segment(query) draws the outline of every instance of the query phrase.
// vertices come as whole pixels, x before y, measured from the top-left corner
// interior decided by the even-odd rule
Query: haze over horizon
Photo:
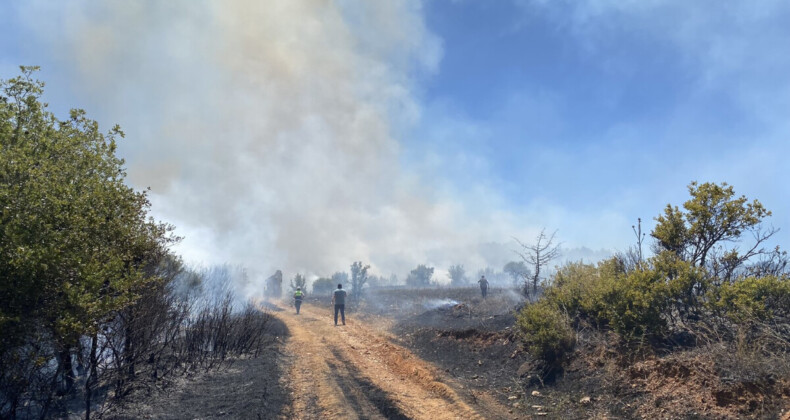
[[[729,2],[516,0],[499,2],[445,1],[169,1],[8,1],[0,5],[0,78],[16,77],[19,65],[42,65],[39,78],[47,83],[45,99],[61,119],[70,107],[83,108],[106,129],[118,122],[127,135],[118,148],[127,163],[130,183],[138,188],[150,187],[154,217],[175,225],[185,240],[174,249],[188,261],[201,264],[230,263],[257,267],[266,274],[277,269],[326,276],[358,259],[372,264],[377,275],[402,274],[424,262],[442,270],[458,262],[473,270],[515,258],[513,236],[529,243],[541,229],[554,230],[566,249],[588,248],[592,257],[633,245],[632,225],[641,217],[646,233],[666,204],[683,205],[690,181],[730,183],[738,194],[760,200],[774,215],[767,221],[780,229],[775,242],[790,246],[790,195],[784,162],[790,151],[790,56],[783,51],[790,42],[790,4],[778,0]]]

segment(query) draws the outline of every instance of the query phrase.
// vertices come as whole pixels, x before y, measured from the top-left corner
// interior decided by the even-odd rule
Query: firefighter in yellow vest
[[[294,294],[294,303],[296,310],[296,314],[300,314],[300,308],[303,300],[304,294],[299,286],[297,288]]]

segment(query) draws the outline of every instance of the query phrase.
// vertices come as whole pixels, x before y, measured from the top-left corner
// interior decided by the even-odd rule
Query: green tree
[[[350,266],[352,287],[351,292],[352,301],[357,302],[361,299],[364,287],[368,280],[368,275],[367,273],[370,268],[370,265],[365,265],[360,261],[356,261]]]
[[[434,272],[434,267],[428,267],[422,264],[411,270],[406,280],[407,285],[423,287],[430,285],[432,276]]]
[[[65,121],[58,120],[40,100],[44,84],[32,78],[37,67],[22,67],[22,76],[0,82],[0,354],[30,342],[32,334],[43,331],[50,337],[57,352],[58,370],[66,388],[72,386],[71,355],[83,336],[94,336],[100,324],[137,299],[142,289],[158,278],[146,275],[145,268],[159,259],[174,239],[169,233],[171,227],[148,219],[149,202],[145,192],[136,191],[125,184],[124,161],[115,155],[117,139],[124,136],[117,125],[105,134],[82,110],[72,110]]]
[[[769,253],[760,246],[777,231],[774,229],[762,230],[761,221],[772,214],[757,200],[750,201],[744,196],[736,197],[733,188],[726,183],[721,184],[692,182],[688,187],[691,198],[683,204],[683,210],[667,205],[663,215],[656,216],[657,225],[651,234],[656,240],[657,251],[670,251],[680,258],[697,266],[708,268],[714,273],[729,279],[734,271],[746,261],[756,255]],[[755,239],[754,245],[742,251],[723,248],[724,243],[737,241],[747,232],[752,233]]]

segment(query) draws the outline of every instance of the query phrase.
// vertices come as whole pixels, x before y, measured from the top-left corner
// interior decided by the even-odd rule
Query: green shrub
[[[650,259],[650,264],[653,270],[659,272],[663,276],[668,288],[668,298],[674,309],[681,313],[686,313],[699,309],[701,305],[698,298],[704,295],[711,286],[710,278],[703,268],[695,266],[691,263],[680,259],[672,252],[665,251]]]
[[[525,343],[529,352],[533,357],[544,360],[550,364],[556,363],[562,360],[563,356],[572,350],[575,343],[575,333],[570,324],[568,316],[549,300],[544,299],[534,304],[524,307],[517,317],[517,324],[521,337]]]
[[[524,341],[533,355],[551,362],[559,360],[573,345],[573,331],[571,326],[582,320],[599,328],[610,328],[626,341],[647,336],[660,337],[669,331],[670,323],[680,319],[689,319],[713,311],[737,324],[752,320],[764,321],[778,316],[790,317],[790,279],[782,277],[743,278],[720,285],[703,269],[669,252],[663,252],[644,263],[643,269],[627,272],[615,257],[596,264],[570,263],[558,269],[551,287],[546,290],[542,299],[532,306],[525,307],[519,315],[518,324]]]
[[[599,300],[601,309],[599,316],[606,319],[614,331],[623,336],[628,338],[636,336],[657,335],[664,331],[666,327],[666,320],[662,317],[668,305],[668,288],[661,273],[653,270],[637,271],[631,273],[618,281],[607,282],[603,285]]]
[[[708,294],[708,308],[723,314],[735,322],[754,319],[759,320],[766,320],[778,316],[790,316],[790,279],[783,277],[767,276],[769,277],[749,277],[730,283],[725,283],[719,287],[711,290]]]
[[[591,289],[596,286],[599,271],[595,265],[580,263],[569,263],[560,268],[555,275],[552,286],[545,290],[544,299],[556,305],[572,316],[585,315],[589,309],[589,303],[587,300],[591,293]]]
[[[564,309],[571,317],[584,319],[599,327],[608,327],[624,336],[636,336],[657,333],[665,329],[665,322],[662,316],[668,305],[668,288],[662,273],[652,270],[636,271],[626,274],[622,266],[615,257],[601,262],[596,266],[579,263],[570,263],[561,268],[556,275],[553,287],[546,291],[545,300],[548,304]]]

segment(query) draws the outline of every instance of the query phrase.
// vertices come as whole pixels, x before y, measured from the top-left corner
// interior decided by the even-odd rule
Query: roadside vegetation
[[[714,396],[718,404],[736,403],[737,390],[752,389],[762,403],[749,408],[758,411],[771,408],[771,398],[779,398],[790,377],[790,281],[787,253],[767,244],[777,229],[765,226],[764,220],[772,214],[758,201],[736,196],[732,186],[726,184],[690,183],[690,199],[680,208],[669,205],[656,219],[657,224],[651,235],[654,240],[651,257],[642,259],[641,237],[636,248],[596,264],[570,263],[559,268],[539,301],[523,308],[516,319],[521,338],[532,355],[538,359],[534,366],[540,380],[550,379],[577,358],[606,353],[619,367],[618,372],[628,371],[628,367],[652,358],[684,355],[700,359],[714,368],[716,379],[734,392],[721,391]]]
[[[117,126],[105,133],[81,110],[72,110],[67,120],[58,120],[41,100],[44,84],[34,79],[35,67],[23,67],[20,77],[0,81],[0,418],[61,418],[77,412],[86,419],[139,387],[159,386],[175,376],[228,363],[237,354],[257,354],[262,348],[267,316],[253,307],[235,308],[232,294],[209,298],[199,292],[206,276],[185,269],[168,248],[179,239],[173,236],[171,226],[150,219],[147,193],[126,186],[124,161],[116,156],[116,143],[124,134]]]

